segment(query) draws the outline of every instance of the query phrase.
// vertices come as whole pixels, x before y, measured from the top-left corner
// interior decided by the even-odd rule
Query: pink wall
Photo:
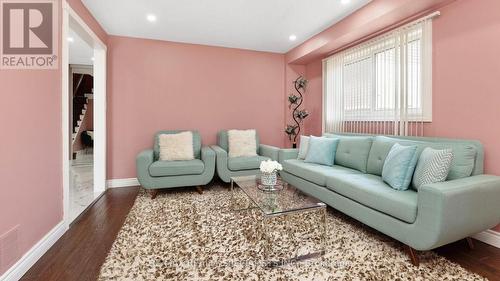
[[[108,179],[135,177],[135,156],[142,150],[152,147],[154,132],[163,129],[199,129],[204,145],[216,143],[216,131],[226,128],[256,128],[260,135],[262,143],[282,146],[284,141],[283,125],[284,121],[284,55],[280,54],[159,41],[110,36],[108,40],[109,55],[108,60]]]
[[[479,139],[485,147],[485,172],[500,175],[500,133],[495,122],[500,119],[500,112],[499,108],[500,100],[500,81],[498,76],[500,72],[500,61],[499,57],[500,43],[500,18],[497,13],[500,9],[500,0],[483,0],[479,1],[457,0],[439,8],[441,16],[435,18],[433,26],[433,46],[434,50],[433,65],[433,121],[425,127],[425,135],[456,138]],[[316,108],[320,110],[311,110],[312,114],[306,125],[308,134],[321,134],[321,128],[322,81],[321,74],[321,58],[309,62],[306,66],[306,76],[310,80],[306,102],[308,108]],[[358,33],[359,26],[346,27]],[[337,30],[336,33],[348,34],[349,30]],[[308,57],[307,53],[301,53],[303,57]],[[495,229],[500,232],[500,225]],[[298,53],[297,49],[290,53]]]
[[[2,97],[0,104],[0,120],[2,120],[2,138],[0,148],[0,176],[2,180],[0,202],[0,236],[16,226],[18,230],[18,238],[17,251],[7,252],[7,263],[2,265],[0,269],[0,275],[4,272],[59,222],[62,220],[62,209],[61,156],[61,107],[60,94],[61,90],[60,75],[60,70],[43,70],[39,71],[21,70],[0,70],[0,81]]]
[[[321,135],[322,131],[322,86],[323,88],[322,79],[322,60],[318,60],[306,65],[306,76],[309,81],[307,89],[306,99],[305,97],[306,106],[310,113],[310,116],[306,119],[305,123],[306,127],[306,133],[310,135]]]
[[[0,119],[2,123],[2,138],[0,148],[0,176],[4,182],[1,187],[0,206],[0,237],[5,233],[16,227],[18,231],[17,247],[6,253],[6,258],[0,266],[0,276],[35,244],[63,219],[62,161],[61,118],[61,73],[60,68],[56,70],[0,70],[0,80],[2,100],[0,104]],[[96,22],[80,7],[76,10],[85,21],[95,27]],[[77,0],[71,0],[71,6],[80,5]],[[61,24],[61,5],[59,12],[59,24]],[[61,46],[59,41],[59,51]]]

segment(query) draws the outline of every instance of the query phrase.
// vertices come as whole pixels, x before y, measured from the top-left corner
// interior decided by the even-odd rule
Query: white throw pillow
[[[422,151],[413,177],[413,187],[418,190],[422,185],[445,181],[448,175],[451,165],[453,158],[453,154],[452,149],[448,149],[438,150],[427,147]]]
[[[173,134],[161,134],[159,137],[159,143],[160,151],[159,156],[160,160],[172,161],[177,160],[194,160],[193,138],[193,134],[189,131],[184,132]]]
[[[305,159],[308,151],[309,145],[309,141],[310,137],[301,135],[300,138],[299,150],[298,155],[298,159],[302,160]]]
[[[246,156],[244,157],[253,156],[257,156],[256,145],[256,131],[252,129],[250,130],[228,130],[228,151],[229,157],[237,157]]]

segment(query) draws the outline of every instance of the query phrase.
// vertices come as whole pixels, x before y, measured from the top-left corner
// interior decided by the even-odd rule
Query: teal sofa
[[[218,131],[217,140],[218,145],[210,146],[216,152],[217,158],[217,175],[225,182],[230,182],[230,178],[236,176],[254,175],[259,173],[260,163],[263,161],[271,159],[277,161],[278,159],[279,148],[272,146],[261,144],[259,142],[259,137],[256,133],[256,145],[257,156],[249,157],[234,157],[232,158],[228,157],[228,137],[227,130]]]
[[[202,187],[211,181],[215,172],[215,152],[209,147],[202,147],[201,142],[201,137],[197,131],[192,131],[193,135],[194,160],[180,161],[159,161],[159,134],[172,134],[182,132],[182,130],[170,130],[168,131],[160,131],[155,134],[154,141],[154,145],[153,149],[144,150],[137,156],[136,160],[137,178],[142,187],[152,191],[152,199],[156,197],[158,189],[188,186],[196,186],[199,193],[202,193]]]
[[[500,222],[500,177],[483,174],[483,146],[477,141],[416,137],[394,137],[359,135],[337,135],[325,134],[326,137],[335,137],[340,139],[336,153],[334,166],[324,166],[305,162],[297,159],[298,149],[282,149],[279,153],[279,162],[283,164],[282,178],[307,193],[321,200],[330,206],[367,225],[407,245],[407,249],[414,264],[418,265],[418,257],[414,250],[430,250],[455,241],[466,238],[472,247],[469,236],[493,227]],[[381,176],[384,160],[395,142],[404,145],[417,145],[419,154],[425,147],[440,148],[452,148],[454,156],[451,169],[446,181],[423,186],[417,191],[411,187],[405,191],[394,190],[382,180]]]

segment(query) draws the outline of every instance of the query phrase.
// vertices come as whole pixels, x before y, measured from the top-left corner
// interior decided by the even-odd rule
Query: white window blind
[[[324,132],[345,132],[402,135],[423,135],[423,122],[432,121],[432,19],[429,17],[387,33],[331,56],[323,61],[324,101]]]

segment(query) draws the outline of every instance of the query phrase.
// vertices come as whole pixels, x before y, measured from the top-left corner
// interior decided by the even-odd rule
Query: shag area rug
[[[256,210],[232,211],[234,201],[240,207],[250,204],[244,194],[237,192],[232,201],[230,192],[226,185],[215,184],[205,189],[202,195],[188,189],[160,193],[153,201],[145,191],[140,192],[101,269],[99,280],[485,280],[429,250],[420,254],[420,266],[416,267],[411,264],[401,244],[337,212],[329,210],[327,214],[326,253],[321,257],[298,262],[286,263],[276,268],[266,268],[267,261],[290,258],[297,254],[307,254],[321,248],[321,236],[322,226],[319,211],[276,218],[268,222],[263,229],[260,213]],[[265,228],[269,243],[261,236]]]

